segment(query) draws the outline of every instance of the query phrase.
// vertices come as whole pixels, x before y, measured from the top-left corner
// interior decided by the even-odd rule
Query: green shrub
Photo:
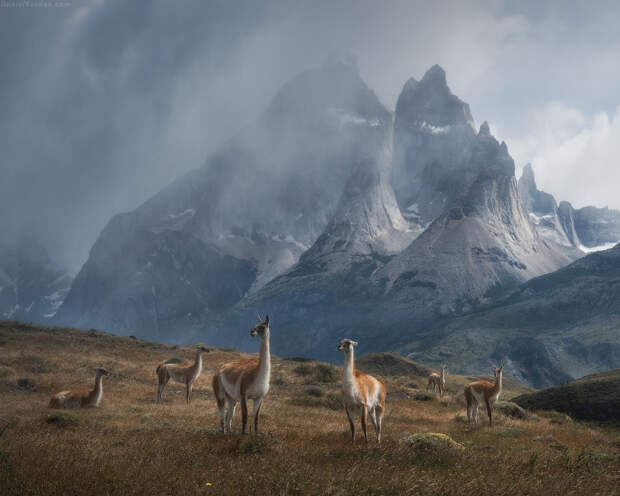
[[[464,445],[455,441],[444,433],[418,433],[412,435],[406,434],[400,440],[401,452],[410,458],[412,462],[424,465],[452,465],[465,449]]]
[[[239,442],[238,447],[240,453],[249,455],[254,454],[262,454],[268,451],[271,447],[272,442],[263,434],[256,434],[246,438]]]
[[[325,392],[320,387],[312,386],[314,387],[309,387],[306,391],[306,393],[310,396],[316,397],[319,398],[324,396]]]
[[[435,399],[435,395],[431,393],[424,391],[417,391],[413,396],[414,399],[418,401],[431,401],[431,400]]]
[[[572,422],[572,418],[565,413],[560,412],[553,410],[542,410],[537,412],[539,416],[544,418],[548,418],[552,424],[564,424]]]
[[[517,437],[521,436],[524,432],[523,429],[518,428],[514,427],[506,427],[496,432],[498,433],[496,434],[502,437]]]
[[[499,412],[508,417],[516,419],[527,419],[528,415],[526,411],[516,403],[505,401],[497,401],[493,406],[494,410]]]
[[[15,371],[12,367],[4,366],[0,365],[0,378],[5,378],[14,377],[15,373]]]
[[[36,384],[34,380],[30,378],[21,378],[17,380],[17,384],[19,388],[30,390],[34,389]]]
[[[46,360],[38,356],[34,355],[23,355],[20,359],[20,363],[23,368],[28,371],[32,373],[39,374],[48,373],[54,370],[50,363]]]
[[[343,403],[341,394],[332,393],[328,393],[325,399],[325,404],[327,408],[335,411],[343,409]]]
[[[317,382],[328,383],[332,383],[336,381],[337,377],[336,370],[331,366],[323,364],[317,364],[314,371]]]
[[[74,413],[66,411],[59,411],[48,414],[46,419],[47,423],[54,424],[59,428],[63,428],[78,425],[79,421],[78,417]]]
[[[168,364],[181,363],[185,362],[185,360],[181,358],[177,357],[172,357],[170,358],[169,358],[163,363]]]
[[[313,372],[313,368],[310,366],[306,364],[301,364],[299,365],[293,369],[293,372],[298,375],[301,376],[305,377],[311,375]]]

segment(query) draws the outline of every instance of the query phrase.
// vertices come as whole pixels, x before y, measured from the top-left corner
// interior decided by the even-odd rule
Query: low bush
[[[452,465],[465,449],[464,445],[455,441],[444,433],[418,433],[412,435],[406,434],[400,440],[401,452],[408,456],[412,462],[424,465]]]
[[[414,399],[418,401],[430,401],[435,399],[435,395],[431,393],[424,391],[417,391],[413,396]]]
[[[46,419],[47,423],[53,424],[60,428],[65,428],[71,426],[76,426],[79,422],[78,416],[71,412],[67,411],[58,411],[51,413],[47,414]]]

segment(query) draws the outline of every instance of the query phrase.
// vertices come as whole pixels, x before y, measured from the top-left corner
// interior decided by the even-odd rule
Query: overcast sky
[[[411,75],[419,79],[427,68],[437,62],[446,69],[450,88],[470,105],[477,123],[487,120],[498,138],[506,140],[519,168],[531,160],[541,188],[580,207],[589,204],[619,208],[620,156],[620,3],[612,1],[504,2],[499,0],[442,2],[416,1],[185,1],[69,0],[54,7],[37,6],[34,0],[26,7],[3,1],[0,11],[0,228],[7,238],[23,227],[43,238],[55,256],[76,271],[101,229],[114,213],[132,209],[180,174],[201,164],[219,144],[257,116],[280,86],[297,72],[319,65],[329,52],[356,53],[362,76],[391,110],[403,85]]]

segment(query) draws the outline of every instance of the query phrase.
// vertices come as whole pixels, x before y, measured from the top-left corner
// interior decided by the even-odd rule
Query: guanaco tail
[[[231,432],[232,420],[237,403],[241,402],[242,420],[242,433],[245,434],[248,414],[247,401],[253,399],[254,432],[258,432],[258,424],[259,414],[263,399],[269,391],[271,366],[269,317],[267,314],[264,320],[259,316],[258,323],[251,329],[250,336],[260,338],[261,342],[258,359],[248,359],[224,364],[213,377],[213,388],[218,408],[222,432]]]
[[[94,370],[96,372],[94,389],[88,389],[88,388],[64,391],[54,394],[49,403],[50,408],[62,409],[96,407],[100,405],[103,395],[102,377],[110,375],[108,371],[102,368],[99,368]]]
[[[157,367],[156,371],[158,378],[157,403],[161,402],[164,389],[170,379],[186,385],[186,399],[187,405],[189,405],[194,384],[202,372],[203,365],[202,354],[206,352],[210,352],[210,349],[203,346],[199,346],[196,351],[195,359],[193,364],[162,363]]]
[[[499,367],[493,367],[494,377],[494,382],[483,380],[476,381],[468,384],[464,389],[467,406],[467,412],[468,422],[478,422],[478,404],[484,402],[487,410],[489,421],[489,426],[492,426],[492,406],[498,399],[502,390],[502,371],[504,364],[503,362]]]
[[[438,390],[441,397],[445,391],[445,383],[446,381],[445,372],[448,366],[442,365],[440,367],[440,373],[432,372],[428,377],[427,391],[430,387],[434,391]]]
[[[386,388],[382,381],[372,376],[355,369],[354,360],[354,348],[358,343],[349,339],[341,339],[337,350],[345,353],[344,377],[343,386],[343,399],[346,413],[349,421],[353,444],[355,440],[355,427],[354,420],[356,411],[360,410],[362,428],[366,442],[368,442],[366,417],[369,416],[375,428],[378,443],[381,443],[382,422],[385,411]]]

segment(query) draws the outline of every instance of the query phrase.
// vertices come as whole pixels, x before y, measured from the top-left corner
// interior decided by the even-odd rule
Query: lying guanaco
[[[102,368],[96,369],[95,386],[92,390],[87,388],[81,389],[63,391],[53,395],[49,403],[49,408],[64,409],[76,408],[97,407],[100,405],[103,396],[102,377],[110,375],[108,371]]]

